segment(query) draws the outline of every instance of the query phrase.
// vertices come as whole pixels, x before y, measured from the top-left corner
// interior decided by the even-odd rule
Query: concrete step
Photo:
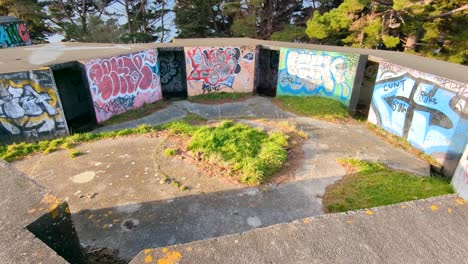
[[[161,248],[149,249],[140,252],[130,263],[134,264],[145,263],[201,263],[205,264],[216,263],[230,264],[249,263],[388,263],[468,263],[468,203],[454,195],[446,195],[439,197],[344,213],[332,214],[303,219],[286,224],[280,224],[247,232],[201,241]]]

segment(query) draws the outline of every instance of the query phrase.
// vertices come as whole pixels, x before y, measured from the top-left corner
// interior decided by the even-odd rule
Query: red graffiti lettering
[[[87,70],[89,78],[92,82],[91,86],[96,89],[95,95],[99,95],[105,101],[117,96],[128,94],[132,94],[138,90],[156,89],[157,81],[157,74],[151,69],[151,65],[155,66],[156,62],[156,54],[150,50],[143,55],[137,54],[93,61],[87,65]]]
[[[216,85],[226,81],[234,75],[240,72],[241,68],[238,62],[240,54],[240,50],[238,48],[214,49],[205,49],[195,48],[195,49],[187,51],[187,56],[193,69],[191,71],[187,78],[189,80],[202,81],[208,85]]]

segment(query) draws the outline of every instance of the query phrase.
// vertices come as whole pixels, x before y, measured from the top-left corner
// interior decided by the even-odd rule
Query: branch
[[[451,15],[455,13],[463,11],[467,9],[468,9],[468,4],[465,4],[465,5],[459,8],[457,8],[453,10],[447,12],[434,16],[429,17],[425,20],[431,20],[433,19],[442,17]]]

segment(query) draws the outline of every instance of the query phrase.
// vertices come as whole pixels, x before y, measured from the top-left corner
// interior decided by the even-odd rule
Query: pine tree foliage
[[[462,0],[381,0],[377,1],[367,0],[345,0],[338,7],[322,14],[316,11],[311,19],[307,21],[306,34],[314,41],[325,44],[344,45],[356,47],[385,49],[405,51],[450,61],[455,63],[468,64],[468,28],[464,25],[468,24],[468,4]]]
[[[47,24],[47,15],[44,10],[45,3],[41,1],[35,0],[0,0],[0,16],[11,16],[19,18],[25,22],[28,28],[32,42],[36,44],[46,42],[46,38],[53,33],[53,29]]]

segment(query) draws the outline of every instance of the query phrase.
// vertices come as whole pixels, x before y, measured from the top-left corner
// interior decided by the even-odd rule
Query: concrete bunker
[[[259,57],[258,62],[257,75],[256,92],[260,95],[273,97],[276,96],[276,88],[278,77],[279,55],[279,50],[275,50],[263,48],[259,48]]]
[[[91,95],[89,91],[88,83],[86,81],[86,76],[83,65],[78,62],[70,62],[68,63],[54,65],[50,68],[52,69],[58,93],[62,102],[63,109],[70,133],[90,131],[97,125]]]
[[[183,48],[159,48],[158,51],[158,62],[162,93],[164,99],[173,99],[178,98],[183,99],[187,97],[187,83],[185,71],[185,57],[184,53]]]

